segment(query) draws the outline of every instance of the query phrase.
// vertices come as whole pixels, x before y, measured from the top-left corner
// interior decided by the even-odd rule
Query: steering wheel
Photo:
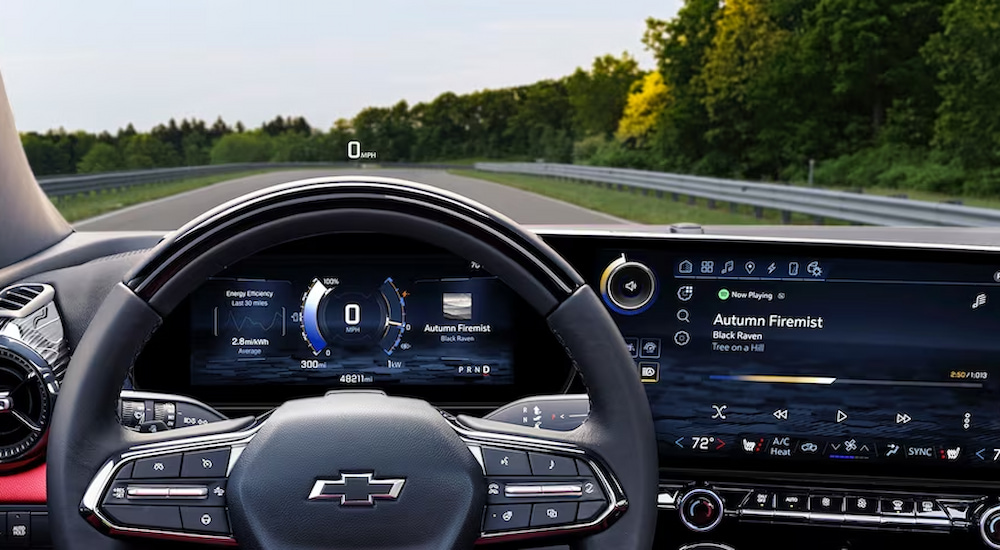
[[[547,245],[503,216],[479,204],[429,186],[387,178],[323,178],[281,185],[236,199],[202,215],[162,241],[107,297],[79,343],[64,380],[47,444],[49,514],[56,548],[80,549],[148,547],[153,539],[210,543],[256,549],[370,548],[449,549],[496,541],[518,541],[524,544],[566,542],[577,548],[650,549],[656,522],[657,460],[655,437],[648,402],[621,334],[590,286]],[[360,232],[401,235],[433,244],[476,262],[508,284],[542,316],[586,380],[592,405],[589,420],[571,433],[534,429],[463,416],[453,417],[420,400],[389,396],[377,391],[342,391],[286,402],[268,414],[151,434],[122,429],[114,411],[119,392],[133,361],[163,318],[203,281],[239,259],[280,243],[314,235],[328,235],[332,242]]]

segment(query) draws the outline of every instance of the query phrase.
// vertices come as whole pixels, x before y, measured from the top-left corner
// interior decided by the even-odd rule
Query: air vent
[[[55,397],[56,386],[51,370],[39,355],[20,342],[0,336],[0,467],[9,467],[22,464],[39,456],[43,447]]]
[[[21,284],[8,287],[0,291],[0,317],[13,318],[22,318],[37,310],[52,299],[55,293],[51,286],[43,284]]]

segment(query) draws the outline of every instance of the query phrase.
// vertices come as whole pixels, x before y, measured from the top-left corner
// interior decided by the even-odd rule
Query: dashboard
[[[942,544],[1000,547],[1000,486],[994,482],[1000,465],[1000,371],[1000,263],[993,248],[823,240],[541,229],[537,232],[593,286],[623,335],[651,405],[660,458],[660,535],[678,545],[718,544],[733,548],[752,548],[745,537],[789,536],[789,541],[814,541],[817,526],[858,528],[833,530],[819,547],[919,544],[923,535],[933,532]],[[262,413],[287,400],[342,389],[373,389],[427,400],[451,414],[466,413],[535,428],[572,430],[588,420],[587,386],[543,319],[502,281],[475,262],[430,245],[372,233],[292,240],[224,267],[173,310],[147,344],[124,385],[119,411],[123,424],[143,432],[208,423],[245,413]],[[72,325],[74,313],[51,311]],[[55,288],[56,305],[63,286],[42,277]]]

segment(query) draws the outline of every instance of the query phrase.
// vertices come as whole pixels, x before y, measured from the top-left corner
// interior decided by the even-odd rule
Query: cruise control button
[[[875,514],[878,510],[878,504],[877,499],[873,497],[855,496],[849,496],[846,500],[846,510],[848,513],[859,514]]]
[[[181,465],[181,454],[173,454],[137,460],[134,467],[132,475],[132,479],[155,478],[175,478],[179,476]]]
[[[810,497],[809,509],[814,512],[833,513],[839,513],[843,511],[843,497],[835,496],[815,495]]]
[[[570,523],[576,520],[577,508],[577,503],[543,503],[541,504],[534,504],[532,508],[530,523],[530,527],[539,527]]]
[[[536,475],[567,476],[577,476],[577,469],[574,460],[570,458],[552,455],[537,453],[529,453],[529,457],[532,473]]]
[[[787,511],[805,511],[807,507],[808,496],[801,494],[797,494],[783,493],[778,495],[776,502],[777,509]]]
[[[225,509],[217,507],[180,507],[180,513],[181,519],[184,530],[217,534],[229,534],[230,532],[226,515]]]
[[[577,521],[590,521],[596,518],[607,506],[606,502],[596,501],[589,502],[583,502],[579,504],[577,514]]]
[[[883,498],[881,501],[881,512],[888,515],[911,516],[914,514],[914,503],[912,500],[899,498]]]
[[[104,509],[115,522],[128,526],[179,530],[182,526],[179,508],[175,506],[149,506],[127,505],[104,506]]]
[[[495,505],[487,506],[483,527],[484,531],[499,531],[517,529],[528,527],[531,510],[531,504],[514,504],[510,505]]]
[[[512,451],[488,448],[482,448],[487,475],[524,475],[529,476],[532,474],[527,454],[522,451]]]
[[[227,472],[230,454],[230,448],[216,450],[184,453],[181,471],[181,477],[189,478],[194,477],[224,477]]]

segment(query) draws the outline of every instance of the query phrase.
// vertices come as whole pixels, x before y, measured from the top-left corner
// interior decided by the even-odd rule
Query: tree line
[[[645,72],[630,54],[604,56],[566,76],[525,85],[460,94],[447,92],[428,102],[367,108],[323,132],[300,117],[277,117],[255,129],[194,120],[170,121],[142,134],[130,126],[113,135],[58,131],[21,136],[36,175],[232,162],[269,161],[346,161],[347,142],[356,140],[383,161],[435,161],[472,158],[574,162],[775,181],[805,181],[810,161],[815,161],[818,184],[895,187],[970,194],[1000,194],[1000,26],[1000,1],[991,0],[687,0],[676,16],[668,20],[647,19],[643,42],[658,64]]]

